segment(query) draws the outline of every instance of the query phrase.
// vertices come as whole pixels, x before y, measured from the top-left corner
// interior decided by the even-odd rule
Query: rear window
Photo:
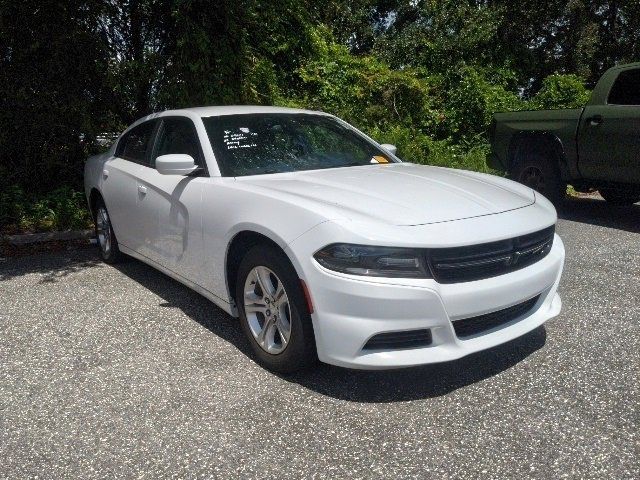
[[[141,164],[146,164],[146,159],[147,153],[151,146],[150,144],[156,121],[148,121],[132,129],[123,137],[118,146],[117,156]]]
[[[615,105],[640,105],[640,69],[624,70],[618,76],[610,92],[607,103]]]

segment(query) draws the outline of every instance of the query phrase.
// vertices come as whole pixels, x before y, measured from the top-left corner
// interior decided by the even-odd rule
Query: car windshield
[[[322,115],[277,113],[273,114],[252,114],[230,115],[202,118],[215,155],[223,175],[228,176],[243,176],[342,167],[388,163],[395,161],[389,154],[374,145],[361,135],[331,117]]]

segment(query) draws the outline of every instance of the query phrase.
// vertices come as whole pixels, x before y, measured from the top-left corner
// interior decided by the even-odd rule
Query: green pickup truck
[[[598,190],[606,201],[619,205],[629,205],[640,201],[640,63],[615,66],[605,72],[593,90],[590,100],[584,108],[560,110],[527,111],[495,113],[491,127],[490,136],[492,151],[487,163],[490,167],[507,172],[511,178],[534,188],[556,203],[564,198],[567,184],[571,184],[577,191],[585,192]]]

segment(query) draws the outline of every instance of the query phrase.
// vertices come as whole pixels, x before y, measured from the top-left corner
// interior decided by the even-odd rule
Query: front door
[[[167,268],[193,282],[200,283],[202,274],[200,253],[202,246],[202,235],[200,207],[202,198],[202,190],[206,181],[204,168],[189,176],[173,175],[162,175],[155,168],[155,158],[162,155],[178,153],[192,155],[197,166],[204,166],[204,161],[193,122],[185,117],[168,117],[162,118],[149,166],[142,167],[137,178],[138,206],[140,221],[143,225],[144,236],[140,248],[140,253]]]
[[[631,69],[621,71],[614,83],[605,105],[588,105],[584,110],[579,128],[578,146],[580,174],[589,179],[640,184],[640,69]]]

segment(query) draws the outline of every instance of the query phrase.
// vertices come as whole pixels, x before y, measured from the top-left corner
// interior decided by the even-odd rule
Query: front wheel
[[[629,192],[610,189],[603,188],[599,190],[600,195],[609,203],[613,205],[622,206],[629,206],[634,204],[640,201],[640,193]]]
[[[536,153],[531,153],[518,160],[511,172],[511,178],[539,192],[550,200],[554,205],[559,205],[564,200],[566,192],[566,183],[562,180],[560,172],[558,167],[554,161]]]
[[[316,361],[315,341],[311,319],[299,279],[286,256],[274,247],[263,245],[258,245],[249,251],[240,264],[236,285],[236,301],[243,330],[259,363],[270,370],[282,373],[289,373],[306,368]]]

